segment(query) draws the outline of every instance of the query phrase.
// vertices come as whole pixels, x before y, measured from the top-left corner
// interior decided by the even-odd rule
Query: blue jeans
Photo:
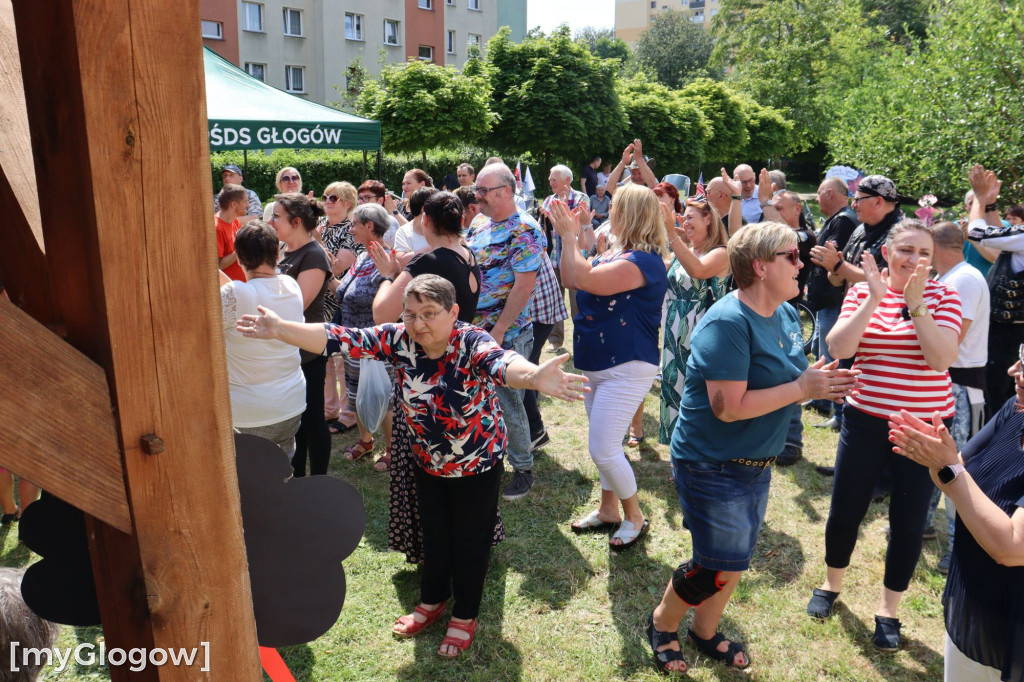
[[[792,413],[786,437],[786,445],[792,445],[798,448],[802,448],[802,434],[803,430],[802,419],[802,411],[799,405],[794,405],[792,408]]]
[[[818,344],[816,349],[818,358],[824,357],[827,363],[832,362],[834,358],[829,353],[826,340],[827,336],[837,322],[841,309],[841,304],[820,309],[816,313]],[[815,406],[824,411],[831,409],[837,420],[841,420],[843,405],[823,400],[815,401]]]
[[[691,533],[694,560],[705,568],[718,571],[743,571],[749,568],[750,560],[766,512],[772,467],[753,467],[731,462],[688,462],[672,459],[673,477],[684,520]]]
[[[508,440],[506,458],[515,471],[528,471],[532,469],[533,456],[530,450],[531,439],[528,418],[524,403],[525,390],[499,386],[496,389],[506,427]],[[512,350],[529,359],[533,346],[533,336],[532,325],[521,329],[519,334],[511,339],[507,336],[503,340],[502,347],[507,350]]]

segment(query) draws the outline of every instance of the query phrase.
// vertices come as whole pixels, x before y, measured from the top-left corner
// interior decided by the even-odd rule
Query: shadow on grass
[[[289,670],[297,682],[317,682],[313,676],[313,669],[315,661],[315,656],[313,651],[308,643],[291,647],[283,648],[279,650]],[[269,680],[265,673],[263,673],[263,680]]]
[[[899,652],[887,652],[876,649],[871,641],[874,633],[873,615],[866,617],[872,625],[869,629],[841,600],[836,606],[834,618],[838,618],[850,641],[860,648],[863,656],[879,673],[883,679],[918,679],[920,675],[919,671],[908,668],[902,664]],[[908,637],[908,633],[904,630],[901,634],[903,642],[902,651],[929,671],[941,674],[944,666],[942,654],[932,649],[919,640]]]
[[[773,529],[766,521],[761,527],[749,568],[757,575],[746,574],[743,579],[749,583],[765,585],[770,588],[778,588],[798,580],[804,569],[806,560],[800,540],[783,532]]]
[[[18,527],[16,523],[11,525],[0,527],[0,548],[11,542],[12,546],[0,559],[0,564],[6,567],[22,568],[27,566],[34,561],[35,557],[25,544],[21,542],[18,536]]]

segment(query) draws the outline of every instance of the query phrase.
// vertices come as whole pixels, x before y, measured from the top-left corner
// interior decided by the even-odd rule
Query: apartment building
[[[483,47],[502,25],[511,25],[514,39],[522,39],[526,32],[526,0],[200,0],[203,43],[253,76],[276,87],[320,103],[335,102],[341,97],[335,88],[346,88],[350,65],[358,58],[371,73],[379,73],[382,64],[420,59],[442,65],[464,66],[471,44]]]
[[[687,14],[692,22],[702,25],[705,29],[709,29],[713,18],[719,11],[719,0],[615,0],[615,35],[630,44],[635,44],[643,32],[647,30],[660,13],[670,10],[677,10]]]

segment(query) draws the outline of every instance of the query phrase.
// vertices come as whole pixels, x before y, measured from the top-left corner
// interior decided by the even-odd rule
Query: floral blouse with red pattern
[[[503,460],[506,444],[506,429],[493,385],[506,385],[506,371],[509,363],[519,355],[501,348],[487,333],[475,326],[457,322],[452,332],[445,354],[433,360],[411,339],[404,324],[386,324],[359,330],[325,323],[328,338],[325,355],[348,354],[353,358],[369,358],[392,364],[401,387],[401,398],[405,419],[412,437],[414,454],[425,472],[442,477],[459,477],[484,473]]]

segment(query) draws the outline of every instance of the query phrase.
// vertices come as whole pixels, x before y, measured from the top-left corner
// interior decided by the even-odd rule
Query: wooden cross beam
[[[260,670],[239,508],[216,269],[199,16],[196,0],[14,0],[13,12],[38,194],[44,249],[25,207],[25,187],[15,182],[18,162],[1,154],[0,204],[8,217],[17,208],[20,216],[11,229],[23,264],[5,255],[0,264],[14,299],[42,324],[64,331],[74,350],[9,306],[0,306],[0,323],[18,332],[1,350],[24,354],[23,368],[0,363],[0,401],[11,398],[7,383],[16,378],[24,410],[0,410],[0,462],[85,509],[107,647],[191,648],[209,642],[210,670],[151,666],[131,679],[188,680],[259,680]],[[11,51],[0,46],[0,100],[10,95]],[[1,0],[0,29],[9,25],[9,0]],[[111,669],[113,679],[127,679],[127,669]],[[78,446],[58,432],[71,428]],[[3,130],[0,145],[18,135]]]

